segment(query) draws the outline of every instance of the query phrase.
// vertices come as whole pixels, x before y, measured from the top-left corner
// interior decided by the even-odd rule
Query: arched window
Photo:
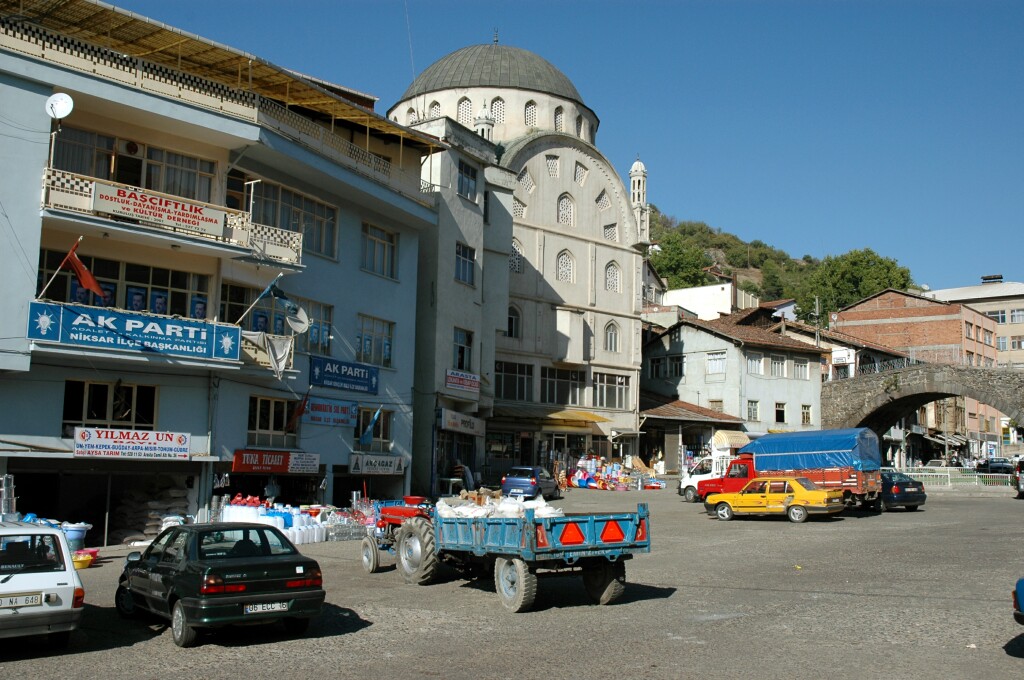
[[[506,336],[512,338],[521,338],[521,315],[518,309],[513,306],[508,306],[508,318]]]
[[[582,138],[583,134],[583,120],[582,116],[577,116],[576,121],[576,136]]]
[[[605,269],[605,284],[606,290],[617,293],[620,293],[620,282],[621,278],[620,274],[620,270],[617,264],[613,262],[607,265]]]
[[[429,117],[434,118],[441,116],[441,107],[438,101],[433,101],[429,106]]]
[[[562,251],[557,257],[556,277],[558,281],[572,283],[574,280],[574,260],[571,254],[567,251]]]
[[[554,127],[556,132],[564,132],[564,111],[562,107],[556,107],[554,114]]]
[[[472,118],[473,118],[471,101],[467,98],[464,97],[459,100],[457,108],[457,122],[468,127],[472,125]]]
[[[496,97],[492,100],[490,109],[491,115],[496,124],[503,124],[505,112],[504,111],[505,101],[500,97]]]
[[[406,113],[407,120],[407,124],[412,124],[417,122],[416,112],[414,108],[410,107]]]
[[[509,257],[509,269],[511,273],[522,273],[523,269],[523,250],[521,244],[517,241],[512,241],[512,248]]]
[[[619,330],[618,325],[614,322],[610,322],[605,326],[604,333],[604,349],[609,352],[619,353]]]
[[[536,127],[537,126],[537,106],[535,102],[531,100],[526,103],[524,111],[524,122],[527,128]]]
[[[557,223],[561,225],[570,226],[574,226],[574,205],[572,197],[567,193],[561,195],[558,200],[557,209]]]

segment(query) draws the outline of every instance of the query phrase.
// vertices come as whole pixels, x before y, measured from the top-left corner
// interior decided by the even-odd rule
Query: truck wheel
[[[683,500],[690,503],[696,502],[697,498],[697,493],[693,486],[689,486],[682,492]]]
[[[432,524],[424,517],[414,517],[404,522],[398,531],[397,539],[398,555],[397,566],[406,582],[415,585],[423,585],[432,581],[437,571],[439,562],[435,547],[435,538]]]
[[[619,599],[625,591],[625,564],[621,560],[614,563],[606,562],[602,564],[583,568],[582,576],[583,584],[590,598],[596,603],[602,605],[608,605]]]
[[[361,540],[361,560],[363,568],[366,572],[371,574],[377,572],[380,566],[380,558],[377,543],[373,538],[366,536]]]
[[[733,519],[734,515],[733,509],[727,503],[723,502],[717,505],[715,509],[716,515],[719,520],[726,521]]]
[[[503,606],[512,612],[516,613],[525,611],[532,607],[536,597],[537,587],[537,579],[536,574],[531,572],[524,561],[519,558],[496,558],[494,577],[496,591]]]
[[[808,516],[808,512],[804,506],[798,505],[790,505],[787,511],[787,515],[790,521],[796,523],[800,523],[805,522]]]
[[[886,513],[887,509],[885,502],[880,497],[877,501],[877,505],[876,508],[879,513]]]

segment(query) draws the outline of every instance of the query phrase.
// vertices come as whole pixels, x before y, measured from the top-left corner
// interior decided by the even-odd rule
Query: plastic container
[[[74,554],[72,557],[73,563],[76,570],[84,569],[89,567],[93,561],[94,558],[90,555],[84,554]]]

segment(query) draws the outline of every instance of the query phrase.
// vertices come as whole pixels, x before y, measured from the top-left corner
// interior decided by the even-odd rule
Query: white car
[[[69,642],[71,631],[78,626],[83,612],[85,592],[72,559],[72,554],[65,536],[60,529],[24,522],[0,522],[0,638],[39,635],[48,635],[53,645],[63,647]]]

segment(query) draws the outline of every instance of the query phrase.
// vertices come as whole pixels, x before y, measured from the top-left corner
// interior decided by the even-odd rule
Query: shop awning
[[[741,448],[751,442],[746,434],[742,432],[729,430],[716,430],[712,438],[715,448],[724,449]]]
[[[555,420],[578,421],[591,423],[610,422],[610,419],[588,411],[574,410],[562,410],[547,415],[547,420]]]
[[[533,406],[503,405],[496,405],[493,410],[493,417],[535,421],[542,423],[563,422],[586,424],[605,422],[609,422],[609,419],[589,411],[567,409],[552,411],[546,408]]]

